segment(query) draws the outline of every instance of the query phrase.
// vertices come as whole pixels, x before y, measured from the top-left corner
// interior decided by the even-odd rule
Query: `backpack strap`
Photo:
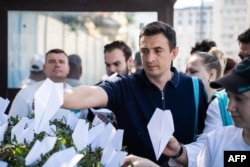
[[[195,128],[194,141],[196,141],[198,128],[198,114],[199,98],[199,85],[198,78],[196,77],[192,77],[193,87],[194,92],[195,104],[195,110],[196,108],[195,113],[195,122],[194,126]]]
[[[232,118],[229,113],[230,112],[226,110],[227,105],[228,103],[228,99],[226,91],[223,88],[223,90],[216,92],[212,97],[212,99],[216,98],[218,99],[219,109],[220,107],[220,112],[223,124],[223,126],[225,126],[232,125],[233,123]]]

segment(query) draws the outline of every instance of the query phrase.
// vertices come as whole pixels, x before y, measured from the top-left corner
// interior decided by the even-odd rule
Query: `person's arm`
[[[178,142],[176,138],[172,137],[171,137],[168,143],[163,152],[166,156],[174,158],[177,162],[184,166],[187,166],[187,160],[188,162],[187,153],[185,147]],[[122,167],[127,167],[131,165],[135,166],[136,167],[159,167],[158,165],[148,159],[133,155],[128,155],[125,159]]]
[[[132,155],[127,155],[129,156],[125,157],[124,164],[123,163],[122,167],[132,167],[130,166],[139,167],[161,167],[150,160],[142,157],[137,156],[130,154]]]
[[[187,153],[185,146],[178,142],[178,140],[174,137],[172,136],[169,141],[163,152],[163,154],[169,157],[170,157],[180,164],[184,166],[187,166],[188,162],[188,158]]]
[[[208,133],[219,127],[222,127],[223,126],[222,117],[221,118],[219,103],[217,98],[215,98],[215,99],[211,101],[207,110],[207,113],[205,121],[205,127],[203,131],[203,135],[205,133]]]
[[[64,101],[62,107],[62,108],[69,109],[76,109],[76,110],[89,108],[96,107],[104,107],[107,105],[108,99],[107,92],[106,94],[105,90],[98,86],[90,86],[80,85],[82,86],[75,87],[71,89],[68,89],[64,91]]]
[[[221,119],[220,110],[217,98],[215,98],[209,105],[207,112],[207,115],[205,121],[205,127],[202,133],[203,134],[200,134],[196,141],[185,145],[186,155],[185,154],[186,158],[182,160],[183,156],[175,159],[176,162],[189,167],[195,167],[197,164],[197,157],[206,140],[208,133],[219,127],[223,127]]]
[[[163,152],[165,155],[173,158],[182,165],[185,166],[187,166],[187,162],[188,158],[187,157],[187,153],[185,147],[178,142],[176,138],[172,137],[171,137],[168,143]],[[132,155],[129,155],[125,158],[124,163],[122,167],[127,167],[132,165],[136,167],[159,167],[158,165],[148,159],[141,157],[137,156],[130,154]]]
[[[203,146],[197,157],[197,166],[200,167],[200,166],[205,167],[210,167],[211,165],[210,163],[214,161],[212,160],[211,159],[209,151],[207,140],[206,141],[206,142]],[[219,151],[218,149],[217,151]]]
[[[198,138],[196,142],[193,142],[184,146],[186,146],[186,148],[188,156],[188,166],[191,167],[195,167],[197,164],[197,157],[206,140],[208,134],[215,129],[223,126],[220,111],[218,100],[216,97],[214,100],[212,100],[208,107],[205,122],[205,127],[202,133]]]

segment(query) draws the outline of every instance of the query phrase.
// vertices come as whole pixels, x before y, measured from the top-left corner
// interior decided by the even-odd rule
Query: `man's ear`
[[[68,67],[67,72],[67,76],[70,72],[70,65],[68,63],[68,65],[67,69]]]
[[[129,73],[133,72],[131,71],[133,67],[133,63],[134,63],[131,55],[126,62],[128,70]]]
[[[133,61],[132,56],[130,56],[127,61],[128,69],[129,67],[130,71],[133,66]]]
[[[133,61],[133,60],[131,55],[127,61],[131,64]]]
[[[174,48],[173,48],[171,52],[172,52],[172,62],[177,56],[179,51],[179,47],[177,46]]]

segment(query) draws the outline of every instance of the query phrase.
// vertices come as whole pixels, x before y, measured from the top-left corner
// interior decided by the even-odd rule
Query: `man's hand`
[[[125,158],[124,163],[122,167],[133,167],[131,166],[136,167],[161,167],[159,166],[153,162],[148,159],[141,157],[137,156],[130,154],[132,155],[129,155]]]
[[[163,152],[163,154],[164,154],[169,157],[173,157],[174,156],[178,153],[180,149],[180,145],[176,138],[172,136],[169,141]]]
[[[177,162],[177,163],[182,165],[183,166],[188,166],[188,157],[187,152],[185,146],[180,144],[176,138],[172,136],[170,139],[163,152],[163,154],[169,157],[173,157],[171,158]]]

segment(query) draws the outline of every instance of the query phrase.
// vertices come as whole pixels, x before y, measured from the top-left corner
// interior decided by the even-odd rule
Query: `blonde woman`
[[[218,91],[217,90],[210,87],[209,84],[210,82],[215,80],[221,77],[224,70],[225,65],[223,56],[218,54],[217,55],[213,55],[206,52],[202,52],[196,51],[198,52],[194,52],[188,60],[187,63],[186,70],[186,74],[190,75],[191,76],[196,76],[201,79],[205,87],[208,97],[208,101],[211,101],[213,94]]]

